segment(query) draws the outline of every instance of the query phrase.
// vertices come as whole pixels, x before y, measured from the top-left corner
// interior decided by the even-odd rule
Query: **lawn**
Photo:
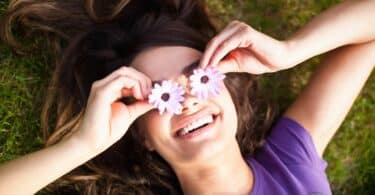
[[[39,117],[47,84],[50,78],[52,65],[48,63],[48,57],[32,54],[21,56],[14,54],[0,42],[0,163],[7,161],[36,150],[42,147],[42,137]],[[351,110],[323,156],[328,162],[327,172],[334,194],[375,194],[375,109],[375,77],[374,72],[360,94]],[[246,22],[256,29],[279,39],[284,39],[312,18],[323,10],[339,2],[338,0],[319,0],[315,1],[295,0],[254,0],[250,1],[238,0],[234,1],[224,0],[207,0],[210,14],[217,25],[221,28],[230,21],[236,19]],[[290,70],[264,76],[262,80],[265,87],[272,89],[271,97],[278,102],[280,111],[285,110],[293,101],[306,83],[320,60],[318,56]],[[0,18],[7,5],[7,1],[0,1]]]

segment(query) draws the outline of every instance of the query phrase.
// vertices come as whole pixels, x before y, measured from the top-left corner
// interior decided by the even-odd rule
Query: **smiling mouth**
[[[193,132],[199,129],[208,125],[208,123],[207,123],[203,125],[188,131],[180,130],[177,132],[177,136],[181,136],[192,133]]]
[[[182,137],[190,134],[196,131],[198,131],[202,129],[215,121],[216,117],[215,115],[210,115],[202,118],[183,128],[182,128],[176,132],[176,136],[178,137]]]

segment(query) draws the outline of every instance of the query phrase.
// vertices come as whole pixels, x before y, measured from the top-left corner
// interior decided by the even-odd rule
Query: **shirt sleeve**
[[[300,124],[296,121],[290,118],[285,116],[281,116],[272,127],[270,135],[267,138],[267,143],[285,164],[293,165],[297,165],[299,164],[315,166],[321,169],[325,170],[327,165],[326,161],[321,158],[318,154],[315,147],[311,136],[305,128]]]

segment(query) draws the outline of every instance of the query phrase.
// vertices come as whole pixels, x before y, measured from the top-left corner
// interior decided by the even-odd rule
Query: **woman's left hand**
[[[247,72],[253,74],[261,74],[270,72],[274,72],[292,67],[296,64],[292,54],[290,45],[285,41],[279,41],[262,33],[257,31],[245,23],[237,21],[233,21],[224,28],[224,29],[209,42],[200,62],[200,67],[212,66],[216,66],[224,72]]]

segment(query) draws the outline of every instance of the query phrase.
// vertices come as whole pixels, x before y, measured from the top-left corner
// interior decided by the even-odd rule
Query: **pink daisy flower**
[[[191,93],[201,99],[206,99],[209,95],[216,96],[219,94],[219,88],[223,86],[223,82],[222,81],[225,77],[225,75],[220,72],[217,68],[213,67],[208,67],[205,69],[200,68],[194,70],[192,75],[189,78],[191,82]]]
[[[155,85],[151,91],[151,93],[148,98],[149,98],[148,102],[158,109],[160,114],[162,114],[166,110],[171,113],[176,114],[180,114],[182,110],[182,106],[180,102],[184,101],[184,99],[183,95],[185,92],[184,88],[183,88],[176,83],[173,82],[168,80],[164,80],[166,81],[162,81],[162,85],[156,84]]]

